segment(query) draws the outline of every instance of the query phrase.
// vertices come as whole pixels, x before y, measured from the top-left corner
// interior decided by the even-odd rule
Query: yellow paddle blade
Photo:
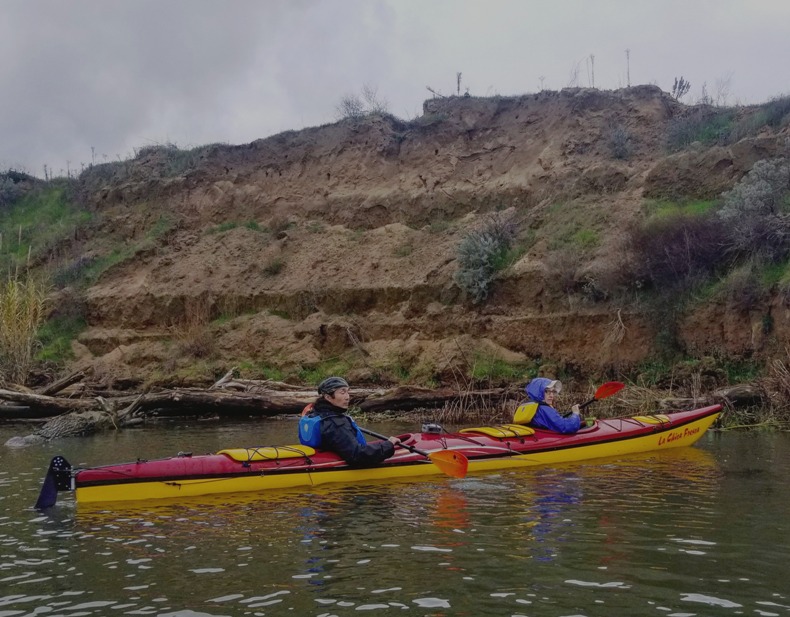
[[[461,478],[466,478],[468,467],[468,460],[462,453],[445,450],[440,451],[432,452],[428,454],[429,459],[444,473],[452,477]]]

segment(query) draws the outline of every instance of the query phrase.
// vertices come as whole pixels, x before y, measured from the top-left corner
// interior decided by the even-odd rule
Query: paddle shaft
[[[618,392],[625,387],[625,384],[618,382],[607,382],[599,387],[596,391],[595,395],[589,400],[578,406],[581,410],[598,400],[609,397]],[[569,417],[572,412],[563,413],[563,417]]]
[[[422,455],[426,457],[430,457],[429,453],[412,446],[402,443],[398,444],[404,448],[405,448],[414,453]],[[389,440],[389,437],[378,433],[371,430],[359,427],[361,431],[371,436],[376,437],[382,440]]]

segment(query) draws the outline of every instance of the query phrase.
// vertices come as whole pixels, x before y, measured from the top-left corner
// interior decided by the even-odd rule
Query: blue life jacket
[[[321,426],[322,416],[309,413],[300,417],[298,430],[300,443],[315,448],[321,448]],[[346,415],[356,432],[357,441],[360,445],[365,446],[366,442],[364,435],[360,429],[351,417]]]
[[[299,421],[299,426],[298,430],[300,443],[315,448],[319,448],[321,443],[320,423],[322,419],[319,415],[302,415]]]

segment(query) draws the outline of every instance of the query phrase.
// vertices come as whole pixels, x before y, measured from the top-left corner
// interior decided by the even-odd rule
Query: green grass
[[[739,361],[731,360],[721,360],[718,362],[727,375],[728,381],[731,384],[749,383],[754,381],[763,374],[763,369],[755,360],[743,360]]]
[[[581,229],[572,235],[572,244],[582,249],[590,249],[595,248],[600,245],[600,237],[597,231],[590,229]]]
[[[487,355],[476,355],[471,372],[471,377],[479,381],[509,382],[520,381],[527,381],[537,375],[537,370],[533,363],[510,363],[498,358]]]
[[[351,366],[346,360],[339,358],[333,358],[320,363],[314,366],[306,367],[302,367],[297,374],[299,380],[306,385],[316,385],[327,377],[332,375],[343,376],[347,374]]]
[[[43,324],[37,333],[41,346],[36,355],[36,360],[44,362],[52,362],[58,364],[62,364],[74,358],[71,343],[87,326],[83,316],[64,316],[51,319]]]
[[[212,234],[223,233],[240,227],[240,226],[250,230],[263,233],[268,231],[260,226],[258,222],[254,220],[250,220],[243,224],[243,225],[235,221],[227,221],[211,228],[207,229],[205,233],[210,235]]]
[[[92,214],[69,201],[65,187],[52,186],[31,192],[5,211],[0,211],[0,233],[2,237],[0,248],[0,268],[4,269],[25,265],[30,251],[31,260],[49,251],[52,247],[66,238],[74,236],[76,230],[91,222]]]
[[[229,231],[238,227],[238,223],[229,221],[216,226],[211,228],[206,231],[207,234],[223,233]]]
[[[413,245],[410,243],[406,243],[396,247],[395,248],[392,254],[396,257],[401,258],[406,257],[412,254],[413,250]]]
[[[790,264],[787,260],[783,262],[765,265],[760,268],[759,275],[759,279],[764,286],[769,289],[775,285],[787,280],[790,273]]]
[[[706,214],[716,208],[716,201],[712,200],[691,200],[678,202],[666,200],[647,200],[644,205],[644,209],[648,217],[653,220],[663,220],[673,218],[680,215],[695,216],[701,216]]]
[[[723,143],[728,143],[735,127],[735,112],[731,109],[718,109],[712,110],[700,108],[694,110],[687,116],[674,118],[670,121],[667,131],[667,145],[670,151],[677,151],[695,142],[700,142],[704,144]]]
[[[240,361],[237,365],[243,378],[252,379],[267,379],[277,381],[284,381],[287,375],[279,368],[271,365],[265,362],[248,359]]]
[[[111,268],[131,258],[138,253],[155,247],[161,238],[172,228],[173,224],[169,217],[162,215],[157,220],[147,231],[143,238],[134,245],[118,247],[105,254],[89,260],[79,259],[61,268],[53,274],[53,279],[56,285],[60,287],[73,283],[80,287],[85,287],[94,284],[101,276],[105,272]]]
[[[450,227],[450,222],[446,220],[442,219],[438,219],[430,222],[428,229],[428,233],[433,234],[441,234],[447,231]]]
[[[535,232],[530,232],[532,237],[528,237],[526,241],[533,245],[538,237],[546,239],[549,250],[556,251],[568,248],[591,249],[600,245],[601,239],[599,228],[607,224],[607,214],[595,208],[583,206],[574,201],[560,201],[550,205],[547,212],[546,221],[550,221]]]

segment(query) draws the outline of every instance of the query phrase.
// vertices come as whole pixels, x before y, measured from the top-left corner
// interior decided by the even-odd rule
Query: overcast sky
[[[456,73],[462,72],[461,90],[477,96],[516,95],[574,85],[592,85],[608,90],[626,86],[629,66],[631,85],[650,83],[670,91],[675,77],[683,76],[692,86],[684,102],[698,100],[704,82],[710,95],[725,98],[727,104],[760,102],[790,92],[790,0],[0,0],[0,171],[10,167],[43,176],[43,165],[59,171],[131,156],[137,147],[169,143],[185,148],[216,142],[242,144],[286,130],[334,122],[341,97],[359,92],[368,83],[395,116],[408,120],[421,114],[422,102],[432,96],[426,85],[446,95],[456,92]]]

